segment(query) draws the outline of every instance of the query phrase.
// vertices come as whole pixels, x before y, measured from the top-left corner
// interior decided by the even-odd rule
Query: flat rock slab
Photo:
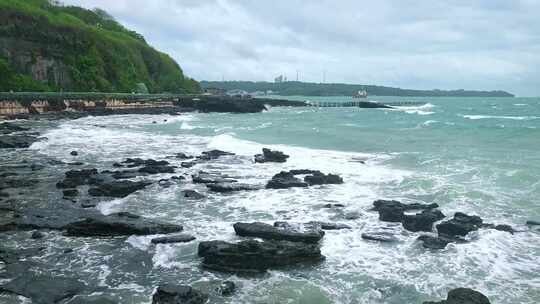
[[[70,298],[82,292],[87,286],[76,278],[52,277],[44,275],[37,275],[28,273],[17,277],[4,285],[0,286],[0,291],[19,295],[31,299],[34,304],[53,304]]]
[[[155,238],[151,240],[152,245],[153,244],[160,244],[179,243],[184,243],[192,241],[196,239],[195,237],[187,234],[178,234],[180,235],[176,235],[161,237]]]
[[[134,214],[124,212],[103,216],[96,215],[92,217],[88,217],[78,221],[70,223],[63,227],[66,231],[66,235],[71,236],[80,236],[84,237],[91,236],[101,236],[105,237],[114,236],[140,235],[165,234],[179,232],[184,228],[180,225],[165,223],[149,220]]]
[[[207,303],[208,296],[190,286],[184,285],[175,285],[167,284],[165,285],[160,285],[156,290],[152,297],[152,304],[202,304]]]
[[[203,258],[202,265],[207,268],[221,271],[232,272],[263,272],[271,268],[310,262],[310,263],[323,261],[325,257],[320,253],[320,247],[316,244],[310,244],[294,242],[280,241],[269,241],[259,242],[255,240],[248,240],[237,243],[230,243],[222,241],[207,241],[199,243],[198,251],[198,255]]]
[[[191,176],[194,183],[210,184],[225,183],[233,183],[238,181],[234,179],[233,179],[226,175],[218,173],[214,173],[202,172],[202,171],[197,174]]]
[[[150,182],[138,181],[113,181],[99,184],[92,188],[88,189],[88,194],[92,196],[101,196],[122,198],[127,196],[134,192],[142,189],[151,184]]]
[[[30,147],[31,144],[38,140],[38,137],[26,135],[7,135],[3,136],[0,136],[0,149],[19,148],[26,148]]]
[[[233,225],[235,231],[237,235],[247,237],[257,237],[269,240],[284,240],[294,242],[316,243],[324,236],[324,232],[320,230],[314,229],[303,231],[296,230],[289,226],[279,225],[278,222],[273,226],[268,224],[259,222],[249,223],[240,223],[240,222]]]

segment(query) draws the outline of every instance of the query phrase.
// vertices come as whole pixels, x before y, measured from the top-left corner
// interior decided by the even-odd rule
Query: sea
[[[178,116],[160,115],[136,115],[89,117],[61,122],[45,131],[44,140],[33,144],[30,149],[37,157],[48,157],[67,162],[73,161],[72,150],[80,152],[77,160],[104,171],[127,157],[165,159],[178,166],[181,160],[167,157],[180,152],[195,155],[210,149],[219,149],[237,154],[170,174],[161,174],[151,178],[158,180],[182,173],[188,175],[202,170],[222,172],[246,183],[263,185],[277,172],[293,169],[314,169],[343,176],[344,184],[273,190],[244,191],[228,194],[207,192],[204,185],[182,182],[166,188],[156,184],[122,199],[100,201],[97,208],[105,214],[127,211],[154,219],[183,225],[185,232],[197,237],[190,243],[152,245],[150,241],[154,236],[104,239],[68,238],[57,232],[48,232],[44,241],[50,253],[42,258],[56,275],[76,274],[89,285],[101,288],[95,293],[110,295],[121,303],[149,303],[156,286],[163,283],[186,284],[211,294],[210,303],[289,303],[293,304],[354,303],[419,303],[445,299],[449,290],[459,287],[474,288],[498,304],[540,303],[540,226],[526,226],[528,220],[540,221],[540,98],[383,97],[371,96],[367,100],[382,102],[421,102],[421,105],[381,109],[296,107],[272,107],[263,113],[243,114],[208,113],[186,113]],[[201,269],[196,247],[199,241],[211,240],[240,241],[232,226],[235,222],[314,221],[345,223],[353,228],[326,232],[320,248],[326,260],[320,264],[276,269],[260,275],[237,275]],[[426,250],[417,239],[422,233],[405,231],[399,223],[380,222],[377,213],[369,210],[376,199],[392,199],[407,203],[437,203],[448,220],[456,211],[480,216],[486,223],[509,224],[518,232],[512,233],[483,228],[468,235],[466,244],[450,244],[443,250]],[[291,155],[286,163],[254,163],[253,158],[264,146]],[[399,242],[383,243],[361,239],[362,232],[383,229],[395,234]],[[216,284],[225,280],[236,282],[237,290],[232,296],[224,297],[213,294]],[[351,101],[346,97],[291,96],[291,100],[328,101]],[[208,196],[203,200],[186,200],[180,193],[186,189],[194,189]],[[29,245],[30,238],[14,235],[3,240],[8,244]],[[76,253],[66,258],[58,254],[67,246]],[[327,204],[343,204],[345,208],[323,208]]]

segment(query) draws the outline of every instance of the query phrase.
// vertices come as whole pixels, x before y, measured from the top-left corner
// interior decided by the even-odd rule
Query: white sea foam
[[[487,119],[497,119],[518,120],[531,120],[540,119],[540,117],[534,116],[503,116],[483,115],[460,115],[464,118],[472,120]]]

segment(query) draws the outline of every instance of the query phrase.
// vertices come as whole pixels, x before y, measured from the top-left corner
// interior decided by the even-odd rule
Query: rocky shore
[[[106,240],[136,236],[150,236],[152,245],[198,242],[196,253],[201,271],[250,275],[260,274],[275,269],[297,269],[316,266],[326,260],[320,249],[330,230],[357,229],[366,242],[399,243],[403,236],[391,231],[364,229],[339,222],[312,222],[299,223],[291,221],[259,222],[236,222],[229,227],[239,238],[234,242],[217,239],[200,240],[185,230],[183,223],[161,221],[137,215],[137,211],[103,214],[95,208],[101,201],[128,197],[149,187],[160,187],[164,189],[178,183],[200,185],[207,191],[184,190],[183,195],[187,200],[202,201],[209,195],[227,195],[233,192],[278,189],[286,191],[296,188],[325,187],[347,183],[338,173],[301,168],[278,172],[264,184],[245,183],[225,172],[197,170],[198,166],[226,159],[233,161],[238,156],[227,151],[211,150],[192,156],[179,149],[177,155],[163,155],[161,159],[121,158],[108,169],[99,169],[77,161],[78,151],[71,151],[75,162],[69,163],[44,158],[39,162],[4,163],[0,168],[0,233],[15,233],[38,240],[43,238],[44,234],[52,231],[61,233],[64,237]],[[102,286],[88,286],[74,273],[73,277],[57,276],[54,272],[46,273],[34,269],[49,269],[38,260],[51,244],[50,240],[46,246],[36,246],[29,248],[16,248],[0,245],[1,276],[0,291],[5,294],[29,298],[35,303],[116,303]],[[520,230],[503,223],[486,223],[480,216],[456,212],[450,217],[439,210],[438,204],[408,204],[393,200],[376,200],[367,212],[377,213],[380,221],[400,224],[427,251],[444,250],[450,244],[475,242],[467,236],[480,229],[494,229],[507,232],[509,237]],[[235,292],[235,282],[223,281],[209,293],[178,282],[159,285],[148,297],[155,303],[206,303],[212,298],[229,296]],[[34,142],[42,139],[34,129],[36,121],[12,121],[0,123],[0,154],[9,152],[22,153]],[[423,303],[474,304],[491,303],[484,295],[473,290],[461,288],[450,291],[446,300]],[[252,155],[253,166],[285,162],[296,155],[287,155],[282,152],[264,148],[261,154]],[[31,177],[48,167],[54,167],[61,175],[44,175],[39,178]],[[42,199],[40,191],[53,191],[58,199]],[[61,118],[77,118],[91,113],[64,113]],[[209,102],[201,109],[213,111],[222,106]],[[323,207],[329,209],[342,208],[343,204],[335,203]],[[70,254],[70,248],[64,248],[58,259]],[[530,220],[527,224],[532,230],[540,223]],[[161,174],[171,174],[168,178],[155,178]],[[171,164],[171,159],[180,160],[180,165]],[[238,112],[252,111],[239,106]]]

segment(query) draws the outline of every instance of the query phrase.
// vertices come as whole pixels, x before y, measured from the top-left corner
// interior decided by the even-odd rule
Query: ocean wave
[[[536,116],[503,116],[483,115],[460,115],[464,118],[472,120],[487,119],[497,119],[518,120],[531,120],[540,119],[540,117]]]

